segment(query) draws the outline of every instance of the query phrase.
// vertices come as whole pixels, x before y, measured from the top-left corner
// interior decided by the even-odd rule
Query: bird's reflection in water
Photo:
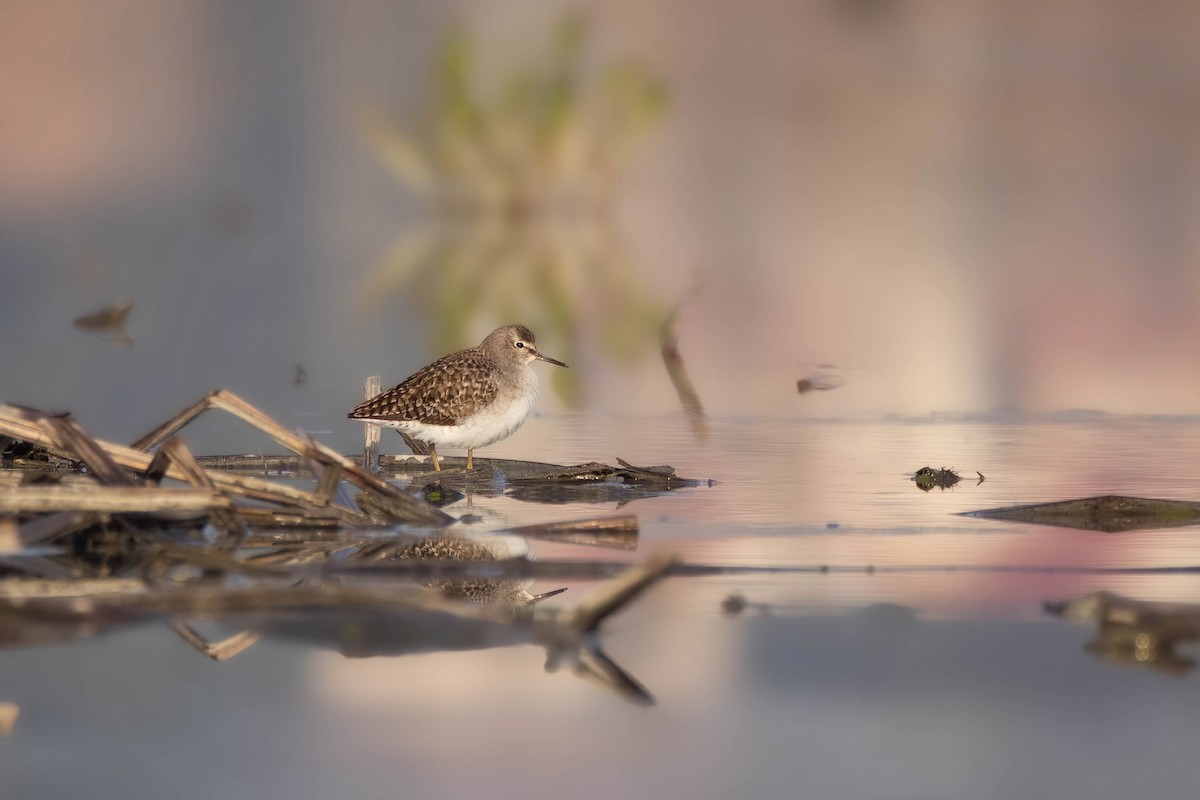
[[[598,682],[632,704],[651,705],[653,696],[601,650],[600,627],[604,620],[630,603],[671,569],[674,559],[660,558],[629,568],[595,588],[577,605],[559,606],[537,602],[562,590],[532,595],[526,578],[530,545],[525,537],[492,533],[419,539],[389,539],[359,546],[359,553],[312,568],[300,561],[295,571],[236,576],[194,571],[177,581],[149,585],[134,591],[59,595],[47,588],[40,597],[0,598],[0,644],[25,647],[87,638],[154,619],[169,625],[179,637],[206,657],[225,662],[268,639],[336,651],[353,658],[536,645],[546,650],[546,671],[565,669],[587,680]],[[430,562],[415,571],[405,567],[416,559]],[[465,562],[495,562],[462,569]],[[383,561],[378,570],[365,560]],[[388,560],[401,569],[390,571]]]
[[[1174,676],[1186,676],[1196,665],[1195,659],[1175,653],[1176,645],[1200,641],[1200,606],[1134,600],[1106,591],[1098,591],[1067,602],[1045,603],[1046,611],[1076,621],[1094,621],[1097,626],[1095,637],[1083,648],[1089,653],[1113,664],[1150,669]]]
[[[277,610],[262,618],[245,620],[246,627],[268,638],[285,639],[323,648],[332,648],[350,658],[403,655],[426,652],[477,650],[532,644],[546,649],[546,671],[553,672],[566,668],[579,677],[610,690],[626,701],[639,705],[653,705],[653,696],[601,649],[599,637],[601,622],[639,596],[671,568],[673,559],[661,558],[630,569],[601,585],[579,605],[560,608],[535,608],[535,602],[563,590],[532,596],[520,581],[491,581],[468,586],[459,581],[446,581],[440,587],[444,595],[473,595],[483,603],[467,603],[447,597],[437,603],[389,604],[387,608],[333,608]],[[449,546],[458,548],[458,553],[480,553],[457,542],[420,545],[436,553]]]
[[[413,561],[463,561],[482,562],[532,558],[532,551],[528,540],[524,537],[494,533],[475,534],[448,534],[419,539],[385,543],[366,547],[359,556],[366,559]],[[419,584],[438,589],[448,597],[480,604],[492,604],[516,611],[530,607],[538,601],[565,592],[565,587],[534,595],[527,590],[531,581],[511,578],[467,577],[441,578],[431,577],[418,579]]]

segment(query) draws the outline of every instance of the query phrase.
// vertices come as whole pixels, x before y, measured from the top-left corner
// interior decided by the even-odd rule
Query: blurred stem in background
[[[560,21],[532,63],[497,71],[494,90],[485,96],[475,87],[477,43],[464,27],[450,31],[442,45],[432,73],[432,97],[415,123],[399,127],[379,111],[363,114],[362,129],[373,150],[405,187],[426,199],[428,215],[422,224],[403,232],[373,267],[363,287],[364,306],[375,309],[401,292],[413,292],[436,316],[438,353],[469,345],[473,323],[523,322],[552,343],[556,354],[571,364],[579,339],[596,337],[613,358],[630,361],[655,348],[669,309],[647,294],[613,227],[612,212],[621,177],[628,171],[636,151],[667,113],[668,93],[662,81],[643,65],[623,58],[596,71],[584,69],[583,56],[589,31],[583,16],[571,15]],[[560,371],[554,377],[554,389],[568,404],[579,405],[582,388],[575,383],[583,371]]]

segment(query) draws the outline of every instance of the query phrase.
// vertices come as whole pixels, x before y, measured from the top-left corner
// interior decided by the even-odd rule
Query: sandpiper
[[[360,404],[349,414],[349,418],[395,428],[405,439],[427,443],[435,470],[440,471],[436,445],[467,449],[467,469],[473,469],[473,451],[508,437],[522,425],[532,410],[538,391],[537,376],[529,365],[534,359],[565,367],[564,363],[541,354],[536,347],[534,334],[523,325],[505,325],[493,331],[477,346],[447,355],[421,369],[396,386]]]

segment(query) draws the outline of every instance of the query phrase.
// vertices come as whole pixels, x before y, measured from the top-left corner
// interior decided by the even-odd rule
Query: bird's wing
[[[398,385],[357,406],[348,416],[353,419],[371,419],[393,421],[411,420],[434,425],[454,425],[473,414],[496,398],[498,388],[493,375],[494,366],[490,358],[476,351],[461,351],[442,358],[423,368]]]

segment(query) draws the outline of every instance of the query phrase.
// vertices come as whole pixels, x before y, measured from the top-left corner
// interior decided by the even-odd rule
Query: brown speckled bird
[[[418,371],[396,386],[360,404],[347,416],[352,419],[395,428],[404,436],[428,444],[435,470],[440,471],[436,450],[437,445],[467,449],[467,469],[473,469],[473,449],[492,444],[511,435],[522,425],[532,410],[538,391],[537,376],[529,365],[534,359],[564,367],[564,363],[538,353],[533,332],[521,325],[505,325],[490,333],[480,345],[447,355]]]

